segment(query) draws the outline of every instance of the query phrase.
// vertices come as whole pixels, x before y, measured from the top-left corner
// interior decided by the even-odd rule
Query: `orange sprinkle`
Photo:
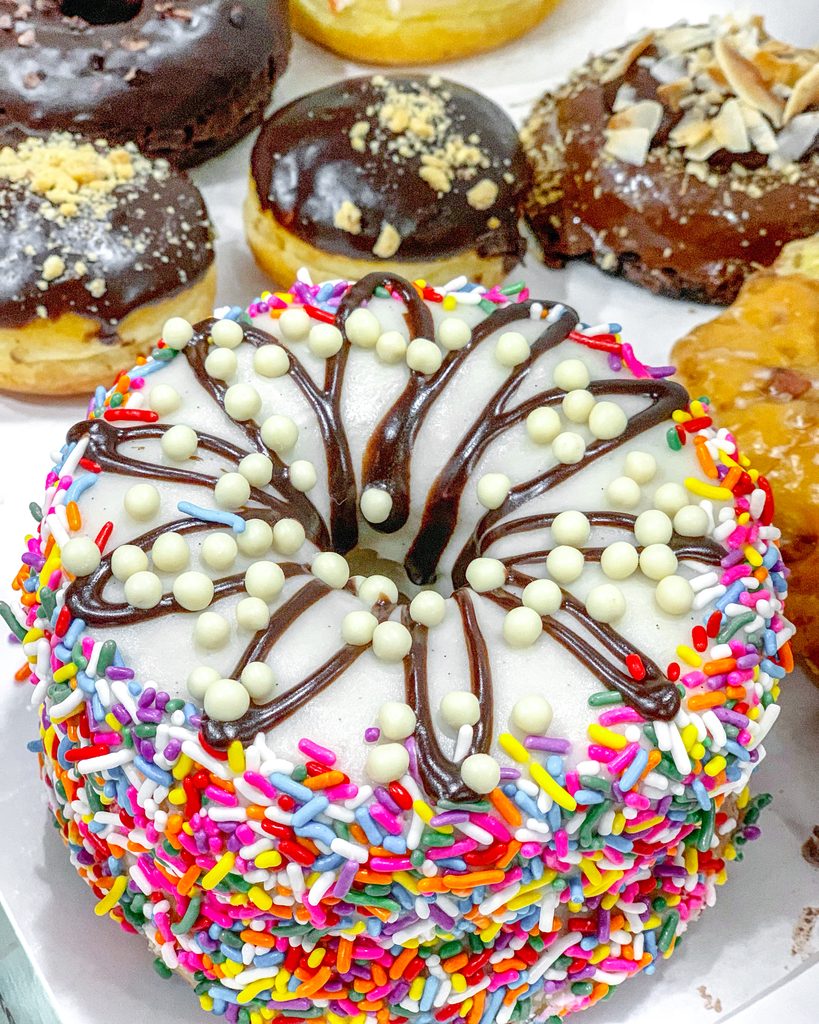
[[[349,826],[349,830],[351,835],[355,840],[357,842],[365,847],[369,845],[369,842],[361,826],[356,823],[351,823]]]
[[[130,388],[131,381],[129,376],[127,374],[123,374],[117,382],[115,390],[123,394]]]
[[[377,987],[387,984],[388,980],[388,976],[385,970],[378,963],[373,963],[372,968],[372,977]]]
[[[339,942],[336,959],[336,968],[339,974],[346,974],[350,969],[352,962],[352,955],[353,945],[351,941],[342,937]]]
[[[421,893],[441,892],[446,891],[447,887],[444,883],[442,878],[438,877],[424,878],[417,883],[417,887]]]
[[[705,663],[703,667],[703,672],[709,676],[728,673],[736,669],[736,660],[732,657],[730,658],[721,658]]]
[[[321,967],[311,980],[299,986],[295,991],[294,998],[305,998],[312,995],[322,988],[327,981],[332,977],[332,970],[328,967]]]
[[[715,464],[706,446],[704,437],[700,442],[699,437],[695,439],[695,450],[698,460],[703,471],[709,478],[718,479],[718,472]]]
[[[736,465],[730,469],[721,482],[721,486],[733,491],[743,472],[740,467]]]
[[[182,895],[186,895],[191,889],[201,873],[201,869],[194,864],[183,874],[176,884],[177,891]]]
[[[486,995],[485,988],[474,995],[472,1007],[468,1015],[466,1024],[478,1024],[483,1014]]]
[[[518,853],[522,844],[516,840],[514,840],[509,843],[507,851],[500,859],[498,862],[498,868],[505,869]]]
[[[794,667],[794,661],[792,649],[790,641],[788,641],[780,648],[779,655],[779,662],[786,672],[792,671]]]
[[[600,982],[595,984],[590,997],[592,1001],[597,1002],[609,993],[609,986],[605,983]]]
[[[372,991],[376,988],[374,982],[368,979],[356,978],[353,985],[353,990],[358,993],[366,994]]]
[[[768,570],[764,566],[760,566],[754,570],[751,575],[761,583],[768,577]]]
[[[360,881],[366,884],[381,885],[386,885],[391,884],[392,879],[390,875],[373,872],[364,867],[359,870],[354,877],[356,881]]]
[[[14,677],[15,681],[21,682],[28,678],[31,673],[31,668],[28,662],[26,662],[15,672]]]
[[[522,822],[522,815],[514,803],[497,787],[490,794],[490,800],[497,811],[506,821],[516,827],[520,826]]]
[[[305,787],[311,790],[319,790],[329,788],[341,784],[344,780],[344,774],[338,771],[330,771],[318,775],[306,777],[302,783]]]
[[[724,691],[728,698],[739,700],[745,700],[747,693],[745,686],[727,686]]]
[[[505,874],[503,870],[485,870],[458,875],[452,874],[442,876],[442,882],[447,889],[457,890],[475,888],[479,886],[495,884],[504,880]]]
[[[396,980],[403,975],[405,969],[415,956],[415,950],[411,948],[405,948],[392,964],[389,972],[389,976],[392,980]]]
[[[524,984],[513,989],[508,990],[503,1000],[505,1005],[510,1005],[516,1002],[519,995],[528,988],[528,984],[524,982]]]
[[[245,942],[258,946],[268,948],[274,948],[276,944],[276,937],[265,932],[261,932],[249,929],[240,932],[240,938]]]
[[[725,704],[727,697],[722,691],[712,691],[707,693],[700,693],[693,695],[688,699],[687,706],[688,710],[695,711],[703,710]]]
[[[466,953],[462,953],[443,961],[442,965],[448,973],[455,973],[468,963],[469,958]]]
[[[78,506],[75,501],[69,501],[66,506],[66,516],[69,527],[73,531],[78,531],[81,527],[82,521]]]
[[[641,774],[640,779],[644,779],[646,775],[652,771],[661,762],[661,755],[658,749],[652,749],[648,755],[648,760],[646,766]]]

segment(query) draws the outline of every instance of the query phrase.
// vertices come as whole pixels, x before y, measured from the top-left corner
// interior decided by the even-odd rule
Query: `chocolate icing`
[[[115,0],[38,0],[27,4],[3,0],[0,11],[11,23],[0,31],[0,135],[20,129],[41,134],[61,128],[114,142],[134,141],[147,153],[185,166],[198,163],[226,149],[261,121],[272,82],[285,69],[291,41],[286,0],[174,0],[170,2]],[[73,14],[89,14],[95,24]]]
[[[525,244],[517,228],[523,193],[528,183],[528,173],[515,128],[504,112],[486,97],[447,80],[435,92],[450,94],[446,107],[453,129],[465,137],[479,135],[479,147],[491,156],[492,166],[479,168],[469,181],[456,179],[450,192],[441,195],[420,178],[421,156],[400,157],[383,141],[374,154],[370,149],[371,129],[362,153],[351,146],[350,130],[384,101],[383,81],[406,91],[431,80],[398,75],[355,78],[303,96],[277,111],[265,122],[253,150],[251,168],[262,208],[271,212],[283,227],[314,247],[349,258],[376,260],[373,251],[384,223],[394,226],[402,240],[394,258],[403,261],[433,260],[474,249],[481,257],[503,256],[509,270],[524,256]],[[498,199],[487,209],[477,209],[467,201],[467,191],[483,177],[498,185]],[[361,212],[360,230],[357,235],[336,226],[335,215],[346,200]],[[492,217],[498,225],[487,225]]]

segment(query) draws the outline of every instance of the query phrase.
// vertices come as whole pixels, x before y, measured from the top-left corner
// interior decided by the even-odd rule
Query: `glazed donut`
[[[73,425],[49,475],[18,577],[23,618],[0,609],[22,645],[42,732],[33,744],[71,860],[98,897],[95,911],[148,938],[163,976],[178,971],[195,986],[203,1008],[232,1020],[253,1019],[505,1022],[581,1010],[642,969],[652,971],[707,904],[756,826],[762,799],[749,799],[748,783],[777,714],[780,683],[792,664],[783,602],[787,585],[768,485],[713,421],[709,406],[637,359],[615,324],[581,328],[568,306],[464,285],[434,291],[381,272],[355,283],[296,284],[284,298],[264,296],[243,315],[172,331],[125,387],[95,395],[88,418]],[[729,460],[715,479],[705,473],[699,448]]]
[[[722,305],[733,301],[746,275],[773,262],[785,243],[819,231],[819,49],[799,49],[768,37],[760,19],[729,15],[705,25],[678,25],[649,32],[579,68],[564,87],[540,99],[522,133],[535,180],[527,202],[527,217],[551,266],[579,256],[656,293]]]
[[[523,35],[545,18],[557,5],[560,0],[524,0],[521,4],[507,0],[472,0],[466,4],[448,0],[291,0],[290,7],[293,24],[296,31],[342,55],[362,62],[386,65],[424,64],[457,59],[498,47]]]
[[[116,143],[135,142],[146,155],[165,158],[177,166],[193,166],[225,150],[262,121],[273,83],[285,70],[291,45],[286,0],[175,0],[171,2],[144,0],[8,0],[0,17],[0,133],[70,131]]]
[[[172,171],[164,160],[151,161],[140,154],[134,145],[115,146],[58,133],[44,139],[34,138],[0,149],[0,388],[25,393],[60,394],[84,392],[151,350],[165,322],[174,313],[197,319],[212,313],[216,286],[212,231],[202,196],[185,175]]]
[[[320,277],[342,274],[352,280],[376,268],[408,276],[443,280],[463,274],[485,285],[497,285],[522,258],[526,248],[517,226],[528,175],[514,126],[505,113],[485,96],[436,76],[379,76],[350,79],[296,99],[266,120],[252,152],[250,192],[244,209],[247,238],[259,265],[285,289],[304,265]]]

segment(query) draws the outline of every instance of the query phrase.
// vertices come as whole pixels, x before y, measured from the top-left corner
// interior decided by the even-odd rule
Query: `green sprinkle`
[[[123,400],[123,396],[120,392],[116,392],[111,396],[110,403],[110,408],[116,408],[122,405]]]
[[[422,834],[421,841],[422,845],[428,847],[434,847],[441,848],[453,845],[453,839],[452,835],[438,832],[433,829],[429,829],[425,828]]]
[[[26,628],[18,622],[9,605],[5,602],[0,602],[0,617],[4,620],[11,631],[21,642],[27,632]]]
[[[484,313],[489,314],[495,311],[497,307],[495,304],[483,298],[478,304]]]
[[[670,449],[674,451],[680,451],[682,447],[682,443],[677,432],[676,428],[672,427],[667,431],[666,436],[667,443]]]
[[[167,702],[165,709],[169,715],[184,708],[184,701],[178,699],[173,699]]]
[[[374,289],[374,295],[378,297],[384,298],[388,298],[390,294],[388,290],[382,286],[379,286]]]
[[[410,855],[410,862],[413,867],[418,868],[422,865],[425,859],[423,851],[415,848]]]
[[[199,996],[208,994],[211,987],[213,987],[213,982],[209,980],[205,980],[198,983],[194,988],[195,994]]]
[[[139,723],[133,727],[134,734],[141,739],[149,739],[155,737],[157,731],[157,727],[149,723]]]
[[[391,885],[369,884],[364,886],[364,892],[371,896],[380,897],[389,895],[391,889]]]
[[[477,801],[461,803],[457,803],[446,800],[441,800],[439,805],[442,809],[480,813],[485,813],[491,811],[491,804],[487,801]]]
[[[43,518],[43,513],[40,505],[35,502],[31,502],[29,505],[29,510],[32,516],[36,522],[41,522]]]
[[[67,795],[63,784],[59,779],[55,783],[55,790],[61,802],[65,802],[67,799]],[[747,822],[747,815],[746,820]]]
[[[227,946],[233,949],[242,949],[244,942],[239,935],[227,928],[223,928],[220,937],[220,941]]]
[[[554,962],[553,967],[554,970],[565,970],[573,961],[572,957],[565,955],[562,955]]]
[[[673,909],[669,914],[664,923],[658,939],[658,947],[662,953],[666,953],[670,947],[673,940],[680,917],[679,912]]]
[[[658,913],[660,913],[665,910],[666,910],[668,905],[666,899],[661,896],[657,896],[652,902],[652,909]]]
[[[500,293],[505,296],[513,296],[518,294],[523,290],[525,286],[523,282],[517,282],[503,287],[499,289]]]
[[[734,636],[743,626],[752,621],[756,617],[756,613],[752,611],[747,611],[732,618],[728,618],[718,634],[717,639],[718,643],[726,642]]]
[[[167,362],[173,359],[176,355],[176,351],[168,347],[163,348],[157,348],[152,351],[152,357],[158,361]]]
[[[708,810],[703,812],[702,816],[700,829],[696,844],[699,851],[704,853],[709,850],[714,830],[715,806],[712,802]]]
[[[622,704],[622,698],[620,694],[615,691],[610,691],[604,690],[591,694],[588,699],[589,706],[594,707],[601,707]]]
[[[370,906],[387,910],[391,912],[397,912],[401,910],[400,905],[394,900],[382,897],[374,897],[370,896],[365,893],[358,893],[351,891],[344,897],[344,901],[355,905]]]
[[[461,943],[457,939],[443,944],[438,951],[438,955],[444,960],[456,955],[460,953],[462,948]]]
[[[571,985],[571,990],[574,995],[583,996],[589,996],[593,990],[593,984],[589,981],[579,981],[581,982],[576,982]]]
[[[469,933],[467,937],[468,943],[471,951],[476,954],[482,952],[484,945],[477,934],[473,933]],[[531,940],[533,945],[535,940]]]
[[[301,783],[307,776],[307,771],[305,765],[297,765],[292,773],[292,777],[294,781]]]
[[[584,788],[606,793],[610,792],[611,786],[609,782],[604,779],[597,776],[581,775],[580,780]]]
[[[39,598],[41,606],[41,612],[45,617],[50,619],[56,607],[56,601],[52,590],[47,586],[41,586],[39,593]]]
[[[115,641],[111,640],[106,640],[101,647],[97,665],[97,676],[103,676],[108,668],[112,665],[116,654],[117,647]]]
[[[170,926],[172,933],[179,935],[184,934],[191,930],[198,917],[201,899],[198,895],[190,899],[184,915],[180,920]]]

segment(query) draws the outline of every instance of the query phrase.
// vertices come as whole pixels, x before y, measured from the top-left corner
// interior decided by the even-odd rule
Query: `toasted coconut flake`
[[[777,140],[769,123],[759,111],[741,102],[740,107],[748,132],[750,140],[756,151],[762,154],[773,154],[778,148]]]
[[[647,33],[635,41],[615,59],[600,79],[601,84],[606,84],[623,76],[635,61],[652,43],[654,39],[654,31]]]
[[[677,112],[681,109],[680,101],[691,92],[693,85],[692,80],[687,77],[682,77],[675,81],[658,86],[656,92],[660,100],[664,106],[673,112]]]
[[[644,166],[650,147],[651,137],[647,128],[636,127],[605,130],[606,141],[603,148],[605,152],[619,160],[637,166]]]
[[[716,152],[722,147],[711,133],[709,136],[699,143],[695,145],[689,146],[684,150],[684,155],[687,160],[697,162],[702,162],[706,161]]]
[[[651,139],[654,135],[662,120],[663,110],[662,104],[654,100],[642,100],[613,115],[609,122],[607,127],[611,130],[634,128],[644,128],[648,130]]]
[[[748,133],[738,100],[732,98],[725,101],[716,117],[711,120],[711,128],[714,139],[723,148],[732,153],[747,153],[750,149],[750,143]]]
[[[779,155],[786,161],[799,161],[812,145],[819,133],[819,111],[809,111],[797,115],[791,119],[776,137]]]
[[[698,145],[711,135],[711,124],[706,121],[698,110],[692,110],[687,112],[683,118],[670,133],[669,140],[672,146],[679,148],[692,147]]]
[[[614,113],[624,110],[633,105],[636,101],[636,89],[631,85],[624,82],[618,89],[617,93],[613,102],[612,109]]]
[[[670,28],[662,32],[658,39],[663,51],[672,54],[682,54],[711,44],[714,36],[714,28],[710,25],[698,26],[683,25],[676,27]]]
[[[819,103],[819,60],[818,62],[796,82],[786,104],[783,117],[783,123],[787,124],[790,120],[810,107]]]
[[[714,52],[721,69],[736,96],[750,106],[762,112],[778,127],[782,124],[784,104],[769,91],[760,72],[752,62],[743,56],[724,38],[718,38],[714,45]]]

